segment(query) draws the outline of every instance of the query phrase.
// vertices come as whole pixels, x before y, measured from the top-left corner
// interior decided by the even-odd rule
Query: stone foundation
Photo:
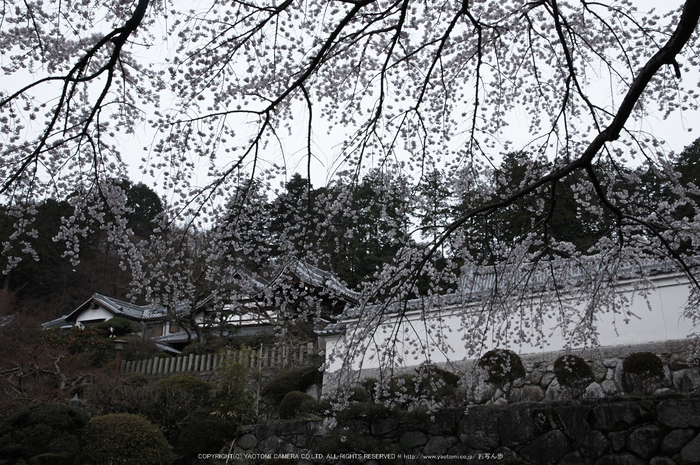
[[[232,451],[238,464],[261,464],[267,460],[285,458],[300,464],[322,463],[405,464],[497,464],[502,457],[522,457],[536,465],[584,464],[589,465],[683,465],[700,464],[700,395],[675,395],[670,397],[630,398],[592,402],[524,402],[505,405],[481,405],[464,408],[443,409],[432,414],[416,412],[382,418],[369,419],[365,417],[341,420],[336,424],[331,420],[285,421],[270,421],[251,426],[237,440]]]

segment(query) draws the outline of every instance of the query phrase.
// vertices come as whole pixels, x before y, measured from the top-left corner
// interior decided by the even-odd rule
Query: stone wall
[[[700,367],[691,361],[693,350],[693,340],[680,340],[653,343],[604,347],[570,352],[585,359],[591,367],[594,375],[594,381],[581,392],[574,392],[559,385],[553,370],[554,361],[566,352],[557,351],[520,355],[526,371],[526,376],[500,389],[486,381],[482,373],[475,369],[477,360],[469,360],[439,365],[444,369],[462,376],[464,404],[496,405],[525,401],[565,401],[573,398],[589,400],[612,398],[629,393],[644,395],[679,393],[688,393],[700,388]],[[651,352],[658,355],[664,365],[665,377],[657,382],[636,386],[625,374],[622,367],[625,357],[634,352]],[[340,376],[336,373],[324,374],[323,394],[331,396],[338,386],[344,387],[368,378],[380,378],[379,370],[365,370]],[[395,372],[415,372],[413,367]]]
[[[292,463],[308,464],[312,463],[419,464],[425,463],[454,464],[497,464],[501,457],[521,457],[537,465],[587,464],[596,465],[683,465],[700,464],[700,395],[675,395],[644,398],[621,398],[590,402],[523,402],[506,405],[484,405],[439,410],[433,413],[415,412],[388,416],[358,413],[355,418],[339,416],[337,420],[278,421],[264,422],[248,427],[236,441],[232,451],[235,464],[258,464],[283,458]]]
[[[630,346],[615,346],[583,351],[576,353],[587,362],[593,371],[594,381],[579,393],[560,386],[554,373],[554,361],[565,352],[552,352],[537,354],[530,354],[521,356],[527,375],[502,390],[488,383],[473,370],[474,362],[466,362],[456,367],[464,376],[465,395],[469,404],[503,404],[524,401],[566,401],[576,397],[585,400],[596,400],[606,398],[612,398],[631,393],[638,395],[664,395],[674,393],[688,393],[700,389],[700,367],[691,362],[692,345],[690,341],[669,341],[665,342]],[[650,383],[640,384],[623,372],[623,360],[633,352],[650,352],[656,354],[661,360],[664,366],[664,378]]]
[[[497,464],[500,459],[513,456],[523,458],[535,464],[638,465],[700,465],[700,369],[691,358],[691,341],[669,341],[663,343],[600,348],[576,353],[588,362],[595,378],[589,385],[576,391],[560,386],[554,373],[554,362],[563,352],[531,354],[521,356],[527,376],[501,388],[488,383],[475,367],[476,360],[441,367],[463,376],[457,395],[448,402],[422,403],[422,407],[432,407],[433,413],[417,409],[389,407],[381,403],[355,403],[334,418],[299,421],[262,422],[249,428],[236,442],[233,452],[238,463],[263,463],[269,459],[288,458],[293,463],[441,463]],[[632,352],[652,352],[659,356],[664,366],[664,378],[638,385],[623,370],[623,360]],[[370,371],[354,375],[354,381],[377,375]],[[441,404],[453,407],[433,410]],[[344,380],[344,386],[352,385]]]

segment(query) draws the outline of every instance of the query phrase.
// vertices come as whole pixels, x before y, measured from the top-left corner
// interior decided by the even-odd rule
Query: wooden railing
[[[262,346],[255,350],[251,349],[199,355],[192,354],[175,357],[157,357],[150,359],[131,361],[120,361],[120,373],[124,374],[133,373],[140,373],[150,375],[165,375],[175,373],[194,372],[212,372],[221,364],[225,357],[229,357],[232,362],[239,363],[250,368],[284,368],[308,364],[310,356],[314,353],[313,343],[309,342],[296,346],[282,345]]]

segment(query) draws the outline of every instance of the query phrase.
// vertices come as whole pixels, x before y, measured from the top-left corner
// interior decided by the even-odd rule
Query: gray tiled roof
[[[357,303],[360,299],[360,294],[347,288],[333,273],[322,270],[314,266],[300,260],[294,260],[285,268],[298,276],[302,281],[319,287],[323,287],[332,291],[350,301]]]
[[[67,316],[66,314],[61,317],[41,324],[43,329],[58,328],[65,328],[70,327],[73,325],[66,320]]]
[[[471,302],[477,302],[494,290],[497,274],[493,272],[481,272],[475,273],[465,267],[460,282],[460,290],[454,293],[424,298],[413,299],[386,306],[387,313],[420,310],[427,307],[449,307]],[[669,260],[660,262],[648,260],[622,265],[616,270],[618,279],[624,280],[638,278],[644,276],[655,276],[672,273],[676,273],[680,271],[679,265]],[[560,278],[576,285],[581,285],[601,271],[594,267],[587,268],[579,264],[571,264],[570,266],[560,267],[556,270]],[[336,323],[332,323],[321,330],[317,330],[316,334],[323,336],[342,334],[346,329],[346,325],[341,322],[358,318],[363,311],[385,304],[372,304],[365,307],[359,306],[346,308]],[[527,289],[536,292],[546,290],[547,286],[551,286],[551,271],[543,272],[537,271],[530,275],[526,283]],[[694,266],[698,264],[698,258],[694,257],[688,261]]]
[[[139,321],[151,321],[161,319],[167,315],[167,309],[160,305],[155,304],[139,305],[95,293],[93,296],[71,313],[63,318],[68,322],[74,321],[75,317],[89,305],[94,302],[102,306],[116,315],[125,317]]]

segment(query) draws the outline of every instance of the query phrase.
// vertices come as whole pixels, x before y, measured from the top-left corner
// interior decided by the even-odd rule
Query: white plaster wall
[[[112,318],[114,314],[108,310],[107,310],[102,307],[95,309],[89,309],[85,310],[78,315],[76,319],[76,323],[80,324],[84,321],[94,320],[101,319],[108,320]]]
[[[689,287],[684,277],[667,277],[655,278],[655,289],[650,292],[646,300],[640,296],[633,294],[631,285],[622,283],[621,288],[632,302],[627,308],[635,315],[626,321],[620,314],[597,314],[597,323],[600,346],[626,345],[684,339],[699,328],[693,328],[691,322],[682,315],[689,292]],[[462,309],[456,309],[452,312],[442,311],[442,330],[440,337],[444,337],[450,349],[445,352],[437,350],[436,332],[426,331],[426,321],[419,313],[409,314],[397,331],[395,322],[390,322],[376,332],[362,361],[355,361],[353,370],[378,367],[377,350],[373,346],[382,347],[392,333],[396,336],[396,347],[405,360],[399,364],[408,367],[420,365],[429,358],[433,364],[467,359],[465,346],[470,344],[462,338],[466,335],[460,330]],[[560,329],[555,330],[555,321],[545,321],[547,338],[545,345],[496,343],[486,334],[482,352],[495,347],[508,348],[522,354],[547,352],[564,349],[568,342]],[[331,336],[325,338],[326,353],[335,354],[327,371],[334,372],[341,368],[342,359],[353,349],[338,343],[343,336]],[[423,342],[422,346],[427,352],[423,353],[412,343],[417,337]],[[348,335],[354,330],[352,322],[348,322]],[[429,323],[437,318],[428,316]],[[355,348],[361,345],[353,344]]]

